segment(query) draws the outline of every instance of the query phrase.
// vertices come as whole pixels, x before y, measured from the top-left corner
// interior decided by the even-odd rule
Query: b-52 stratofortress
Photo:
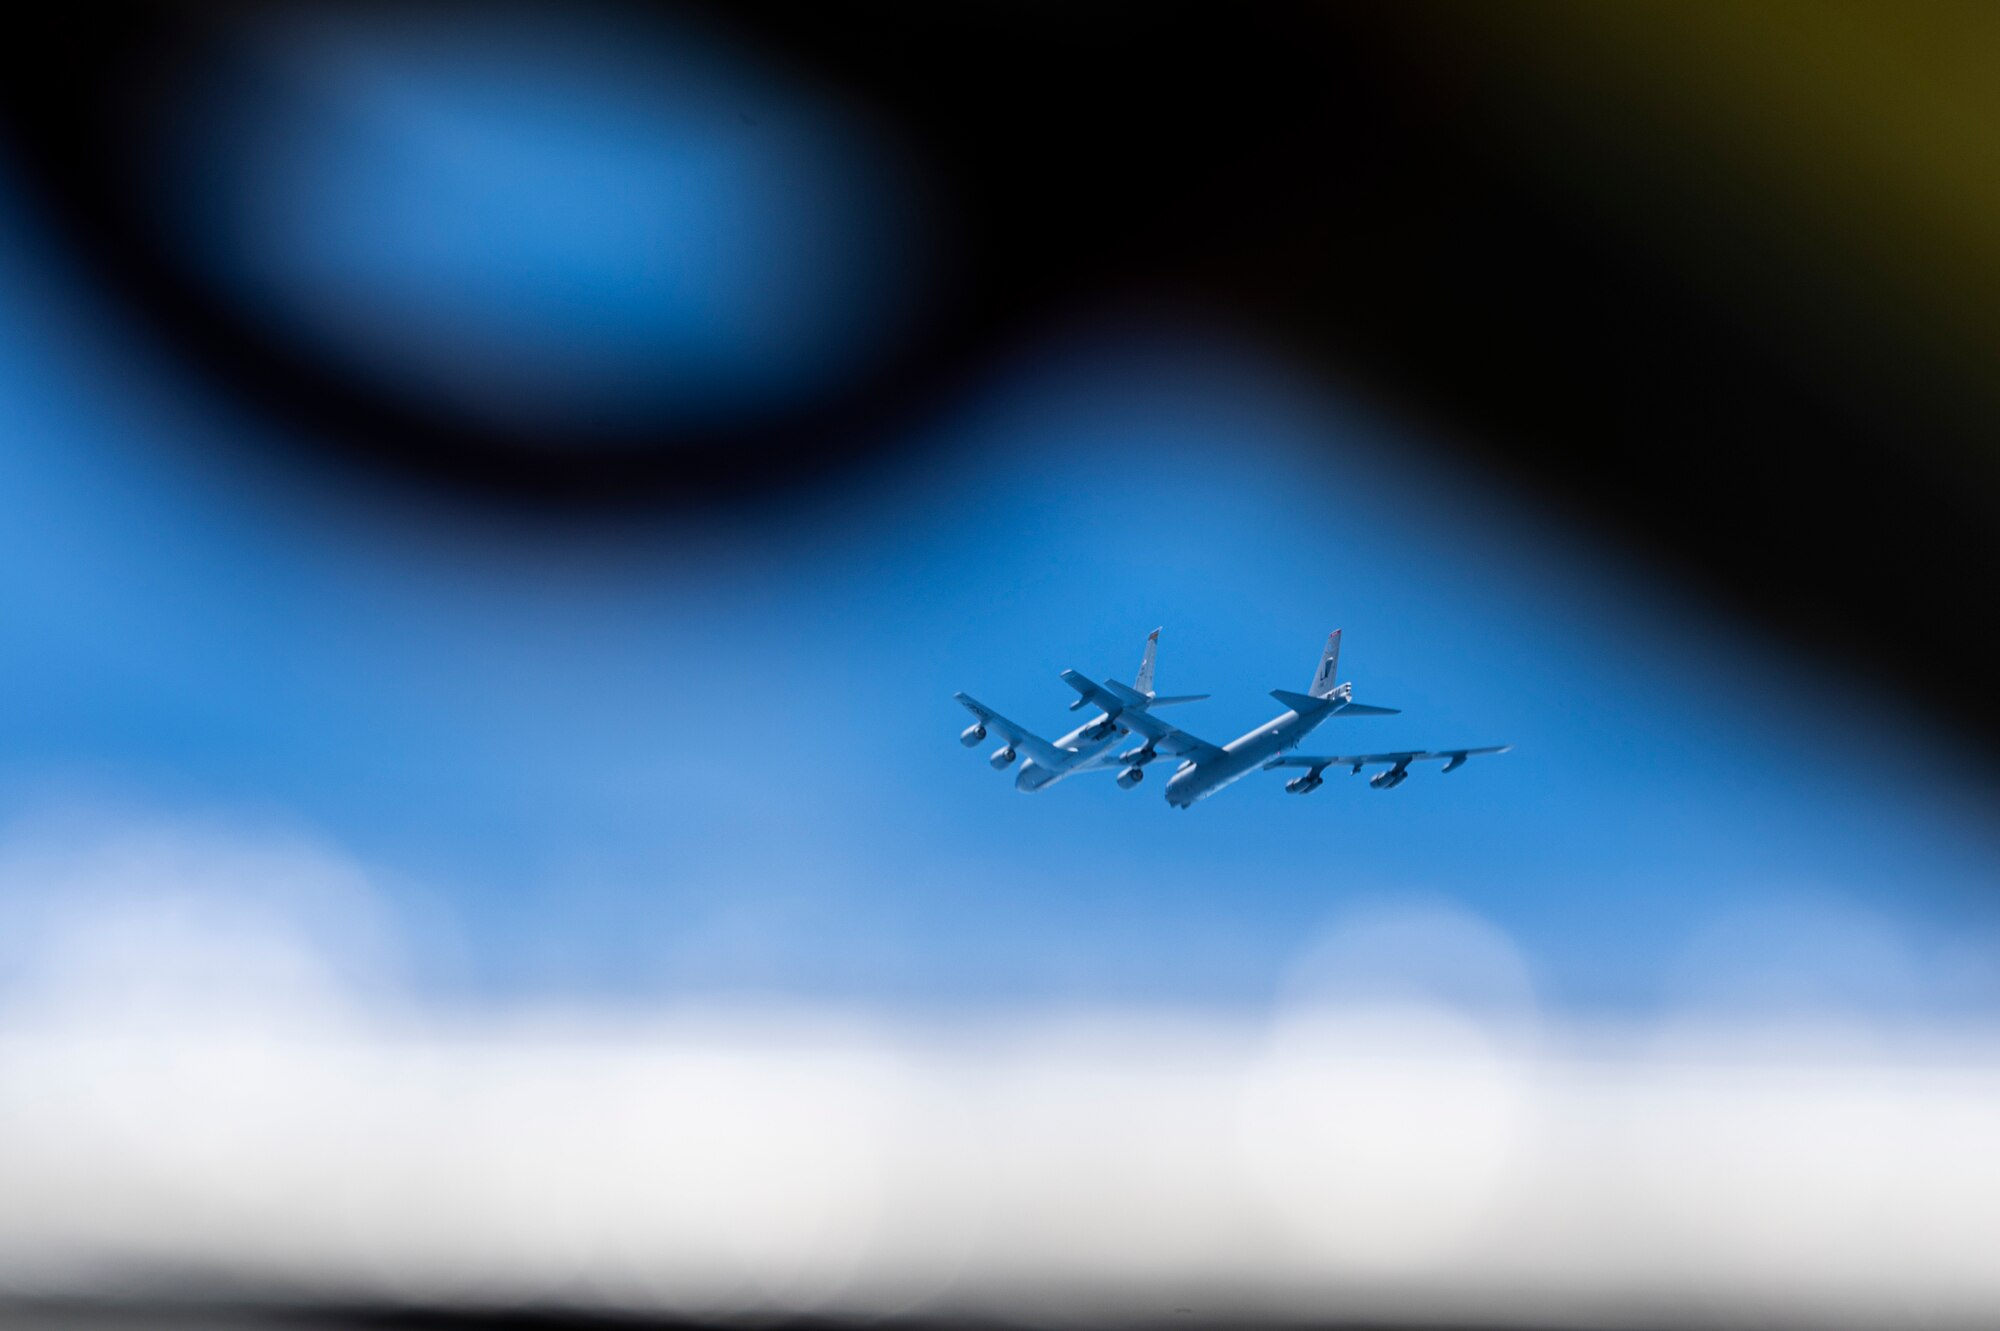
[[[1052,774],[1031,778],[1026,763],[1016,786],[1032,791],[1074,771],[1117,768],[1119,786],[1128,789],[1142,782],[1145,768],[1164,754],[1182,759],[1164,789],[1168,803],[1182,810],[1255,771],[1299,767],[1304,773],[1285,782],[1285,790],[1302,795],[1320,787],[1325,769],[1342,766],[1357,774],[1374,765],[1383,768],[1368,781],[1376,789],[1392,789],[1406,781],[1411,763],[1437,760],[1451,773],[1474,756],[1507,752],[1511,745],[1310,756],[1292,753],[1316,728],[1337,716],[1396,715],[1400,710],[1354,702],[1351,683],[1336,683],[1341,630],[1331,633],[1307,693],[1273,689],[1272,694],[1288,711],[1225,745],[1209,744],[1151,714],[1151,707],[1195,698],[1159,699],[1149,687],[1157,629],[1150,641],[1137,689],[1108,680],[1096,684],[1072,669],[1061,676],[1080,695],[1072,710],[1089,702],[1101,710],[1100,718],[1050,746],[959,693],[958,700],[983,719],[960,737],[968,746],[979,743],[989,722],[1009,737],[1009,746],[992,755],[996,768],[1011,764],[1015,744],[1027,749],[1035,766]],[[1118,734],[1138,735],[1144,742],[1138,747],[1112,755]]]

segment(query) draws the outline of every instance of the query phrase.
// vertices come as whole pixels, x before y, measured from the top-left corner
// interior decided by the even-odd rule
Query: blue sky
[[[1025,341],[887,459],[780,507],[708,516],[668,512],[610,523],[516,524],[295,458],[257,421],[199,390],[79,280],[0,187],[0,799],[9,820],[70,804],[305,829],[376,872],[411,943],[415,984],[477,998],[789,997],[899,1006],[1150,1004],[1234,1009],[1266,1003],[1327,921],[1385,903],[1434,903],[1490,921],[1522,951],[1543,1003],[1584,1012],[1645,1012],[1692,1001],[1937,1017],[2000,1010],[1999,860],[1960,757],[1917,731],[1897,701],[1826,679],[1736,629],[1568,519],[1428,451],[1227,327],[1102,314]],[[1185,814],[1096,777],[1027,798],[956,742],[958,688],[1052,734],[1072,725],[1062,667],[1128,679],[1151,627],[1164,625],[1159,687],[1215,695],[1175,721],[1223,741],[1278,711],[1266,690],[1303,687],[1329,628],[1347,629],[1342,675],[1403,716],[1330,725],[1323,747],[1513,742],[1514,753],[1382,794],[1339,775],[1306,800],[1256,777]],[[1868,607],[1856,606],[1855,653],[1866,659]]]

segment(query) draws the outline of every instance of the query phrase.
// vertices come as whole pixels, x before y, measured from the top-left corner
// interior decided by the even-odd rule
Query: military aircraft
[[[1099,689],[1101,716],[1054,741],[1047,741],[960,691],[955,699],[975,715],[976,721],[961,732],[960,741],[969,748],[981,744],[992,729],[1006,740],[989,758],[992,767],[1003,770],[1025,753],[1015,784],[1023,792],[1038,791],[1074,773],[1123,766],[1112,751],[1127,734],[1129,718],[1151,708],[1203,700],[1207,695],[1156,696],[1153,685],[1160,628],[1150,632],[1133,686],[1110,685],[1117,693]],[[1082,696],[1070,705],[1072,712],[1097,699]]]
[[[1289,754],[1317,727],[1336,716],[1391,715],[1400,710],[1353,702],[1351,683],[1335,683],[1341,634],[1337,629],[1330,635],[1307,694],[1273,689],[1272,695],[1291,710],[1221,747],[1199,739],[1139,709],[1123,712],[1119,724],[1145,738],[1145,745],[1116,756],[1120,786],[1128,789],[1143,780],[1143,769],[1163,752],[1184,759],[1166,785],[1167,802],[1183,809],[1257,770],[1304,766],[1306,773],[1285,783],[1287,791],[1303,794],[1319,787],[1325,768],[1347,766],[1357,773],[1369,765],[1390,765],[1369,781],[1377,789],[1391,789],[1405,781],[1411,762],[1440,759],[1449,773],[1475,755],[1505,752],[1512,746],[1471,747],[1429,751],[1405,751],[1344,756],[1308,757]],[[1070,670],[1062,677],[1086,699],[1096,701],[1100,694],[1117,701],[1126,691],[1111,680],[1097,686]]]

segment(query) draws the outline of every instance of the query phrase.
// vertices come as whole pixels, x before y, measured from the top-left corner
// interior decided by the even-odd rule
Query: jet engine
[[[1128,767],[1120,772],[1116,780],[1119,787],[1129,789],[1139,784],[1143,779],[1144,774],[1142,769],[1138,767]]]
[[[1110,736],[1115,731],[1115,726],[1111,718],[1106,717],[1092,724],[1083,731],[1083,738],[1090,741],[1102,740]]]
[[[1309,793],[1323,784],[1323,778],[1316,775],[1308,774],[1286,782],[1285,788],[1288,792],[1300,794]]]
[[[1409,774],[1407,768],[1399,766],[1379,773],[1369,779],[1370,787],[1384,790],[1392,789],[1401,784],[1407,779]]]
[[[967,747],[974,747],[981,743],[986,736],[987,732],[983,724],[975,723],[962,731],[959,738],[962,744]]]
[[[990,755],[989,762],[997,770],[1005,769],[1015,761],[1017,755],[1015,750],[1010,744],[996,750]]]
[[[1158,756],[1157,751],[1149,745],[1119,755],[1119,761],[1126,766],[1134,768],[1142,768],[1155,760]]]

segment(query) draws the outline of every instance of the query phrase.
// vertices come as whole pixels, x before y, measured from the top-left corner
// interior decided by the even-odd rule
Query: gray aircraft
[[[1160,629],[1156,628],[1148,637],[1134,686],[1110,685],[1116,692],[1092,687],[1102,700],[1086,695],[1070,704],[1072,712],[1095,700],[1103,714],[1054,741],[1047,741],[960,691],[955,699],[978,718],[959,735],[964,746],[975,747],[985,740],[989,730],[997,731],[1006,741],[988,757],[993,767],[1002,771],[1024,754],[1015,787],[1024,792],[1038,791],[1066,777],[1081,772],[1127,766],[1113,751],[1129,732],[1130,719],[1155,707],[1200,701],[1209,695],[1157,696],[1153,685]],[[1077,672],[1065,671],[1065,678]]]
[[[1453,771],[1474,755],[1506,752],[1511,746],[1473,747],[1433,751],[1408,751],[1342,756],[1306,757],[1289,754],[1321,724],[1337,716],[1392,715],[1400,710],[1354,703],[1351,683],[1335,683],[1341,634],[1337,629],[1329,637],[1308,693],[1273,690],[1272,695],[1290,710],[1224,746],[1213,745],[1176,728],[1140,709],[1123,712],[1119,723],[1147,741],[1141,747],[1116,756],[1119,786],[1129,788],[1143,780],[1143,769],[1163,753],[1184,759],[1166,785],[1166,801],[1182,810],[1257,770],[1302,766],[1306,773],[1285,783],[1291,793],[1308,793],[1322,784],[1325,768],[1346,766],[1356,773],[1371,765],[1388,765],[1369,785],[1388,790],[1404,782],[1412,761],[1445,760],[1444,772]],[[1118,701],[1128,691],[1111,680],[1097,686],[1071,670],[1062,677],[1087,700],[1096,701],[1101,694]]]

